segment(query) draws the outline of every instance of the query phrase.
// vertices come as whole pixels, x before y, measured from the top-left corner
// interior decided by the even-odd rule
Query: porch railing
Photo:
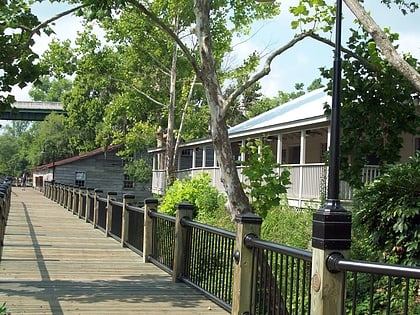
[[[50,183],[46,183],[44,193],[45,197],[58,201],[63,200],[63,206],[81,218],[86,214],[84,219],[104,231],[106,236],[114,238],[143,257],[144,261],[153,263],[171,275],[174,281],[182,281],[199,290],[232,314],[271,314],[275,315],[304,314],[313,314],[311,308],[311,287],[312,252],[270,242],[259,239],[259,229],[261,219],[251,214],[237,216],[237,234],[196,222],[192,220],[193,208],[190,204],[179,204],[176,218],[157,212],[157,199],[145,199],[144,207],[134,206],[135,198],[131,195],[125,195],[122,201],[116,201],[116,196],[111,193],[105,198],[100,195],[100,191],[91,192],[85,189]],[[341,285],[346,287],[347,295],[344,302],[346,314],[420,314],[420,268],[357,261],[346,259],[334,253],[327,257],[327,268],[332,272],[346,272],[347,278]],[[93,208],[93,220],[88,219]],[[64,195],[68,198],[56,198]]]
[[[285,168],[289,169],[291,182],[287,192],[288,198],[292,205],[300,207],[304,206],[305,202],[313,201],[318,202],[324,197],[327,185],[327,173],[328,169],[326,165],[322,163],[313,163],[311,164],[296,164],[282,165],[281,169]],[[216,167],[206,167],[204,168],[194,168],[181,170],[176,172],[176,178],[182,179],[188,176],[193,177],[197,174],[205,172],[210,173],[212,180],[212,185],[223,192],[223,186],[220,180],[221,176],[220,169]],[[163,194],[166,188],[165,181],[165,172],[160,170],[154,170],[152,178],[152,193]],[[362,171],[361,177],[363,183],[368,183],[373,181],[379,174],[379,166],[366,165]],[[340,199],[344,201],[353,199],[353,191],[347,182],[340,181]],[[242,181],[246,180],[241,174],[241,167],[238,167],[238,173]]]

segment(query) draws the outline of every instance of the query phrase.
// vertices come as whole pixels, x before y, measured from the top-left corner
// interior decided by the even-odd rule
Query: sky
[[[261,81],[263,95],[270,97],[276,96],[279,91],[292,92],[296,83],[304,83],[306,87],[315,79],[320,77],[319,67],[333,67],[333,48],[310,39],[306,39],[274,60],[271,73]],[[288,12],[288,5],[297,3],[297,0],[284,0],[281,7],[282,11],[280,15],[272,20],[259,22],[255,24],[249,37],[237,39],[230,59],[241,60],[250,53],[254,51],[260,51],[268,52],[283,46],[293,37],[294,33],[290,26],[291,16]],[[399,43],[401,52],[409,52],[415,57],[420,59],[420,11],[410,15],[404,16],[395,7],[390,10],[376,0],[365,1],[365,5],[379,25],[383,27],[390,27],[392,32],[400,33],[400,39]],[[53,38],[70,39],[74,42],[78,32],[83,28],[79,20],[73,16],[68,16],[57,21],[53,27],[56,34],[51,37],[43,36],[35,38],[34,49],[39,55],[48,48],[48,44]],[[69,8],[63,4],[51,4],[48,0],[40,4],[36,4],[33,8],[34,13],[38,15],[41,21]],[[355,18],[343,3],[343,34],[342,43],[346,43],[346,37],[350,26],[354,27],[353,22]],[[21,101],[30,100],[28,93],[30,86],[23,89],[14,88],[13,92],[17,100]],[[334,40],[334,33],[330,38]]]

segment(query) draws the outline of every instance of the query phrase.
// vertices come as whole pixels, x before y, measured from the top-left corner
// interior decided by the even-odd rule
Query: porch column
[[[301,130],[301,134],[300,139],[301,137],[300,144],[300,158],[299,165],[300,163],[299,170],[299,186],[298,201],[299,207],[302,207],[303,181],[304,177],[303,175],[304,167],[303,165],[306,163],[306,130]]]
[[[192,161],[191,166],[194,170],[196,166],[196,149],[195,147],[191,149],[193,150],[192,154]]]
[[[280,164],[282,164],[283,163],[282,158],[282,134],[279,134],[277,137],[277,153],[276,162]]]

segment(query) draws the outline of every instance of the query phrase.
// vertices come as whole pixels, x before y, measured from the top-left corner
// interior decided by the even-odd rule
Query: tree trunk
[[[201,61],[201,68],[198,76],[203,84],[211,116],[210,123],[212,139],[220,169],[222,178],[221,179],[229,201],[229,210],[233,216],[239,213],[251,212],[252,210],[248,199],[241,185],[234,160],[231,146],[228,134],[228,128],[225,119],[225,113],[224,106],[226,106],[217,75],[214,57],[212,50],[209,17],[211,0],[196,0],[194,10],[196,17],[196,33],[198,38]]]
[[[420,92],[420,74],[400,56],[386,35],[361,5],[358,0],[344,0],[347,6],[361,23],[366,30],[372,37],[384,56],[388,61],[391,64],[415,87],[418,92]]]
[[[168,118],[167,134],[166,149],[166,188],[172,185],[175,179],[174,173],[176,169],[175,142],[174,132],[175,124],[175,116],[176,94],[176,86],[177,70],[176,72],[178,46],[176,42],[173,43],[172,60],[170,74],[170,84]],[[177,29],[178,27],[178,19],[177,15],[174,19],[174,28]]]

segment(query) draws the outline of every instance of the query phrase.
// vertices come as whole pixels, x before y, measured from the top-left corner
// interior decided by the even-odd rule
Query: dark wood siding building
[[[122,198],[123,194],[134,194],[139,201],[151,196],[151,182],[146,184],[138,183],[134,183],[124,172],[124,167],[123,160],[117,155],[119,148],[118,146],[109,146],[105,149],[99,148],[84,154],[36,167],[32,169],[33,185],[35,188],[42,189],[45,181],[54,181],[61,184],[72,185],[80,187],[100,189],[106,194],[109,192],[116,192],[118,200]]]

